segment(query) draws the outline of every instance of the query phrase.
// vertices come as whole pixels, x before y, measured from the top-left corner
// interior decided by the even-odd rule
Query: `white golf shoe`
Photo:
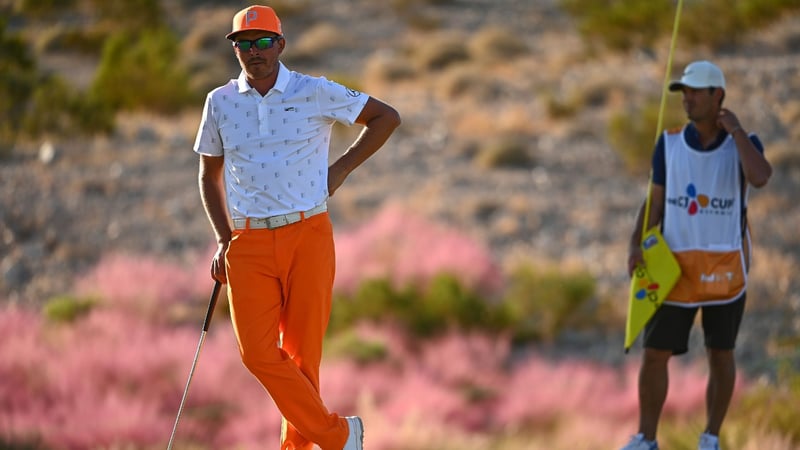
[[[638,433],[632,437],[628,444],[619,450],[660,450],[656,441],[650,441],[645,439],[643,433]]]
[[[364,434],[363,423],[360,417],[356,416],[344,417],[347,420],[349,428],[349,436],[344,446],[343,450],[363,450],[363,438]]]
[[[720,450],[719,441],[718,437],[707,433],[701,434],[698,446],[698,450]]]

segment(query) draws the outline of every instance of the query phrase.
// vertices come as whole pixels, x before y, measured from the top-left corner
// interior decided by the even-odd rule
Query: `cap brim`
[[[240,33],[246,31],[253,31],[251,30],[260,31],[276,34],[278,36],[282,36],[281,33],[272,30],[257,28],[247,28],[249,29],[235,31],[227,34],[225,37],[230,40],[234,40],[235,36]]]
[[[690,84],[679,81],[672,81],[669,86],[669,90],[673,92],[682,90],[684,87],[688,87],[694,89],[716,88],[725,89],[724,87],[720,86],[710,86],[708,85],[694,86]]]
[[[672,81],[669,85],[669,91],[675,92],[676,91],[682,90],[684,86],[687,86],[685,84],[679,81]]]

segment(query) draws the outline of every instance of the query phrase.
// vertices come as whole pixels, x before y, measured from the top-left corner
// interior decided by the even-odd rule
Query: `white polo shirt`
[[[314,77],[288,70],[281,62],[275,86],[263,97],[247,81],[244,73],[208,94],[194,147],[195,153],[212,156],[224,156],[224,174],[228,208],[231,218],[261,218],[293,212],[305,211],[324,202],[327,198],[328,156],[332,126],[336,121],[352,126],[370,96],[320,77]]]

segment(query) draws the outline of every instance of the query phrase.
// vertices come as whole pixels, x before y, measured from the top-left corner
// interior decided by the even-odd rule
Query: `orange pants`
[[[323,213],[277,229],[248,229],[235,231],[226,255],[228,291],[232,321],[243,363],[265,388],[282,414],[281,450],[312,450],[314,442],[323,450],[342,450],[348,435],[346,419],[328,411],[320,396],[319,370],[322,354],[322,344],[331,311],[335,261],[332,225],[328,213]]]

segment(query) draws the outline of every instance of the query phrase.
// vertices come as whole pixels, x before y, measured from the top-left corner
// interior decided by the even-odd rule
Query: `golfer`
[[[203,205],[219,245],[211,263],[212,278],[226,284],[233,325],[243,363],[262,384],[283,416],[280,450],[311,450],[315,443],[323,450],[360,450],[363,446],[363,425],[359,417],[342,417],[328,410],[320,396],[319,368],[322,354],[322,344],[331,312],[335,262],[332,226],[327,211],[326,199],[335,193],[349,175],[383,145],[401,122],[398,112],[386,103],[328,80],[291,71],[279,60],[287,44],[279,18],[271,7],[254,5],[235,13],[229,39],[242,70],[238,77],[208,93],[193,150],[199,154],[199,187]],[[329,165],[329,147],[333,123],[358,124],[364,128],[356,140]]]

